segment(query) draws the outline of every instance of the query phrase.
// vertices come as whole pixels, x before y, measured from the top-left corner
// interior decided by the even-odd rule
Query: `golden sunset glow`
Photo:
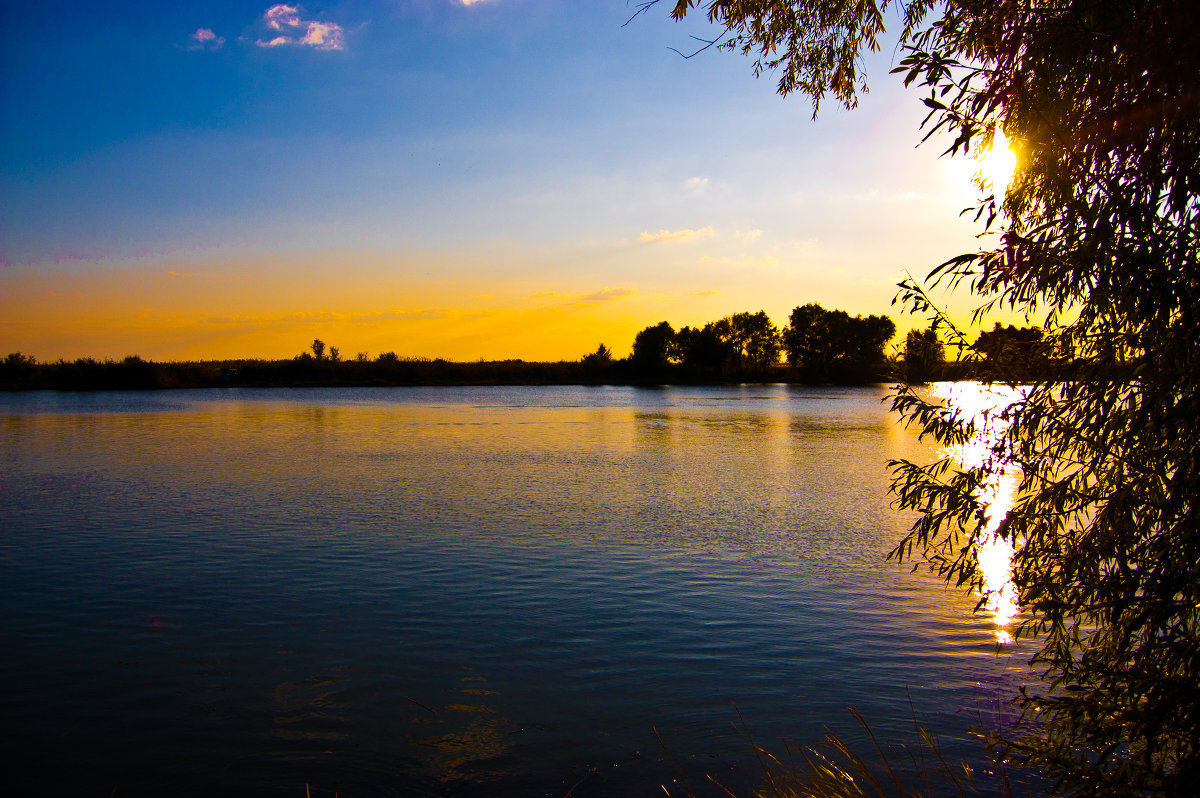
[[[802,298],[867,309],[886,304],[895,289],[890,274],[861,275],[817,266],[830,256],[811,247],[791,247],[755,230],[753,235],[731,228],[698,236],[640,236],[606,246],[586,242],[557,248],[525,247],[509,242],[403,255],[359,248],[302,253],[201,252],[130,260],[74,261],[10,268],[0,276],[0,349],[29,353],[44,362],[60,358],[121,358],[132,353],[155,361],[292,357],[318,337],[339,348],[344,357],[395,351],[398,356],[473,361],[479,359],[574,360],[605,342],[619,357],[625,356],[638,329],[666,318],[676,325],[698,325],[741,309],[765,309],[779,324]]]
[[[936,147],[916,148],[920,114],[898,81],[881,80],[851,119],[832,114],[813,121],[805,103],[777,102],[771,86],[713,59],[682,62],[666,47],[684,35],[676,23],[648,15],[628,27],[625,5],[564,3],[550,6],[534,25],[518,3],[445,1],[437,3],[369,4],[338,9],[285,5],[202,13],[195,20],[108,19],[102,6],[80,6],[96,19],[74,43],[47,35],[47,26],[16,29],[5,107],[27,124],[9,126],[0,161],[0,356],[17,351],[39,360],[140,357],[158,361],[292,357],[320,337],[349,358],[361,352],[419,358],[577,360],[603,343],[624,358],[638,330],[666,319],[677,327],[762,309],[781,327],[794,307],[813,302],[861,315],[892,313],[902,337],[909,323],[890,309],[899,279],[974,241],[971,221],[957,217],[971,177],[959,175],[966,158],[939,159]],[[155,30],[103,68],[141,76],[134,82],[72,67],[69,53],[92,52],[85,32],[145,24]],[[870,67],[885,76],[891,65],[881,53]],[[970,313],[949,303],[955,319]]]

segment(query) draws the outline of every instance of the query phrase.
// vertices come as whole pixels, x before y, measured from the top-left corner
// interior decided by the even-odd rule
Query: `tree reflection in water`
[[[1011,573],[1011,562],[1014,551],[1012,541],[1000,535],[1000,528],[1012,506],[1021,478],[1020,466],[1004,460],[999,448],[1010,423],[1004,411],[1025,396],[1027,388],[975,382],[945,382],[932,385],[933,393],[944,401],[955,412],[971,422],[975,433],[969,441],[942,450],[942,455],[955,459],[963,468],[980,470],[981,482],[977,497],[983,507],[985,524],[978,537],[976,555],[983,581],[982,590],[983,605],[993,616],[998,644],[1007,644],[1014,640],[1007,628],[1019,613],[1019,598]]]

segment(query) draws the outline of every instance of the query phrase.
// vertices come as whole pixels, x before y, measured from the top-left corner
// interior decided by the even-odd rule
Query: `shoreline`
[[[45,390],[64,391],[151,390],[214,388],[295,388],[585,385],[655,386],[666,385],[731,385],[753,383],[850,386],[903,381],[895,364],[883,364],[867,373],[847,373],[840,379],[808,381],[799,370],[789,365],[777,365],[757,370],[726,370],[719,374],[695,372],[672,364],[652,370],[638,369],[625,360],[597,366],[578,361],[530,362],[519,360],[464,362],[439,360],[349,361],[284,360],[280,361],[246,360],[179,362],[156,362],[127,357],[124,361],[98,361],[87,359],[49,363],[0,363],[0,392]]]

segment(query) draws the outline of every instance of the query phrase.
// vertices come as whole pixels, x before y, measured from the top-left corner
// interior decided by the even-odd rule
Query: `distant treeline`
[[[788,380],[810,383],[866,383],[890,378],[892,370],[883,349],[896,333],[895,323],[886,316],[851,317],[843,310],[826,310],[815,303],[794,308],[784,329],[779,330],[764,311],[737,313],[699,327],[685,326],[676,331],[667,320],[646,328],[636,335],[631,354],[624,365],[635,379],[662,381],[722,381],[779,377],[781,356],[786,356],[787,366],[781,370]],[[600,365],[605,359],[605,347],[584,359]]]
[[[238,359],[214,361],[154,362],[131,356],[121,360],[82,359],[39,364],[17,352],[0,361],[0,390],[129,390],[224,387],[348,387],[426,385],[571,384],[592,382],[579,362],[528,362],[520,360],[456,362],[440,359],[404,358],[388,353],[374,358],[343,360],[329,357],[317,358],[308,353],[285,360]]]
[[[944,363],[944,350],[934,330],[910,331],[903,347],[888,356],[884,350],[895,334],[895,325],[887,316],[855,316],[809,304],[793,309],[787,326],[779,330],[764,312],[735,314],[699,327],[685,326],[676,331],[666,320],[637,333],[630,356],[618,359],[605,344],[576,361],[530,362],[519,360],[456,362],[442,359],[406,358],[389,351],[371,358],[366,352],[344,359],[339,349],[318,339],[296,357],[280,360],[246,359],[155,363],[133,355],[120,360],[79,359],[43,363],[17,352],[0,361],[0,390],[131,390],[231,386],[254,387],[325,387],[425,385],[722,383],[752,381],[857,384],[894,380],[965,379],[980,375],[980,363]],[[1032,375],[1046,361],[1039,328],[997,327],[981,335],[976,347],[988,360],[1020,364]]]

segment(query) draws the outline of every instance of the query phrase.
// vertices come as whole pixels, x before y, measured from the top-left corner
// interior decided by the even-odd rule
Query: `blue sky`
[[[939,158],[937,147],[916,148],[923,106],[886,71],[899,56],[887,49],[866,63],[872,90],[853,113],[828,106],[814,123],[806,98],[778,98],[771,78],[755,79],[745,58],[711,50],[687,61],[673,52],[712,32],[700,19],[674,24],[663,6],[623,27],[633,9],[622,0],[359,0],[329,3],[16,3],[3,1],[0,26],[0,349],[54,358],[137,354],[152,358],[287,356],[319,336],[350,352],[394,351],[409,356],[577,358],[603,341],[622,354],[639,328],[666,318],[678,326],[764,308],[782,325],[790,308],[812,301],[858,313],[888,313],[895,282],[975,245],[972,227],[955,216],[970,199],[969,167]]]

